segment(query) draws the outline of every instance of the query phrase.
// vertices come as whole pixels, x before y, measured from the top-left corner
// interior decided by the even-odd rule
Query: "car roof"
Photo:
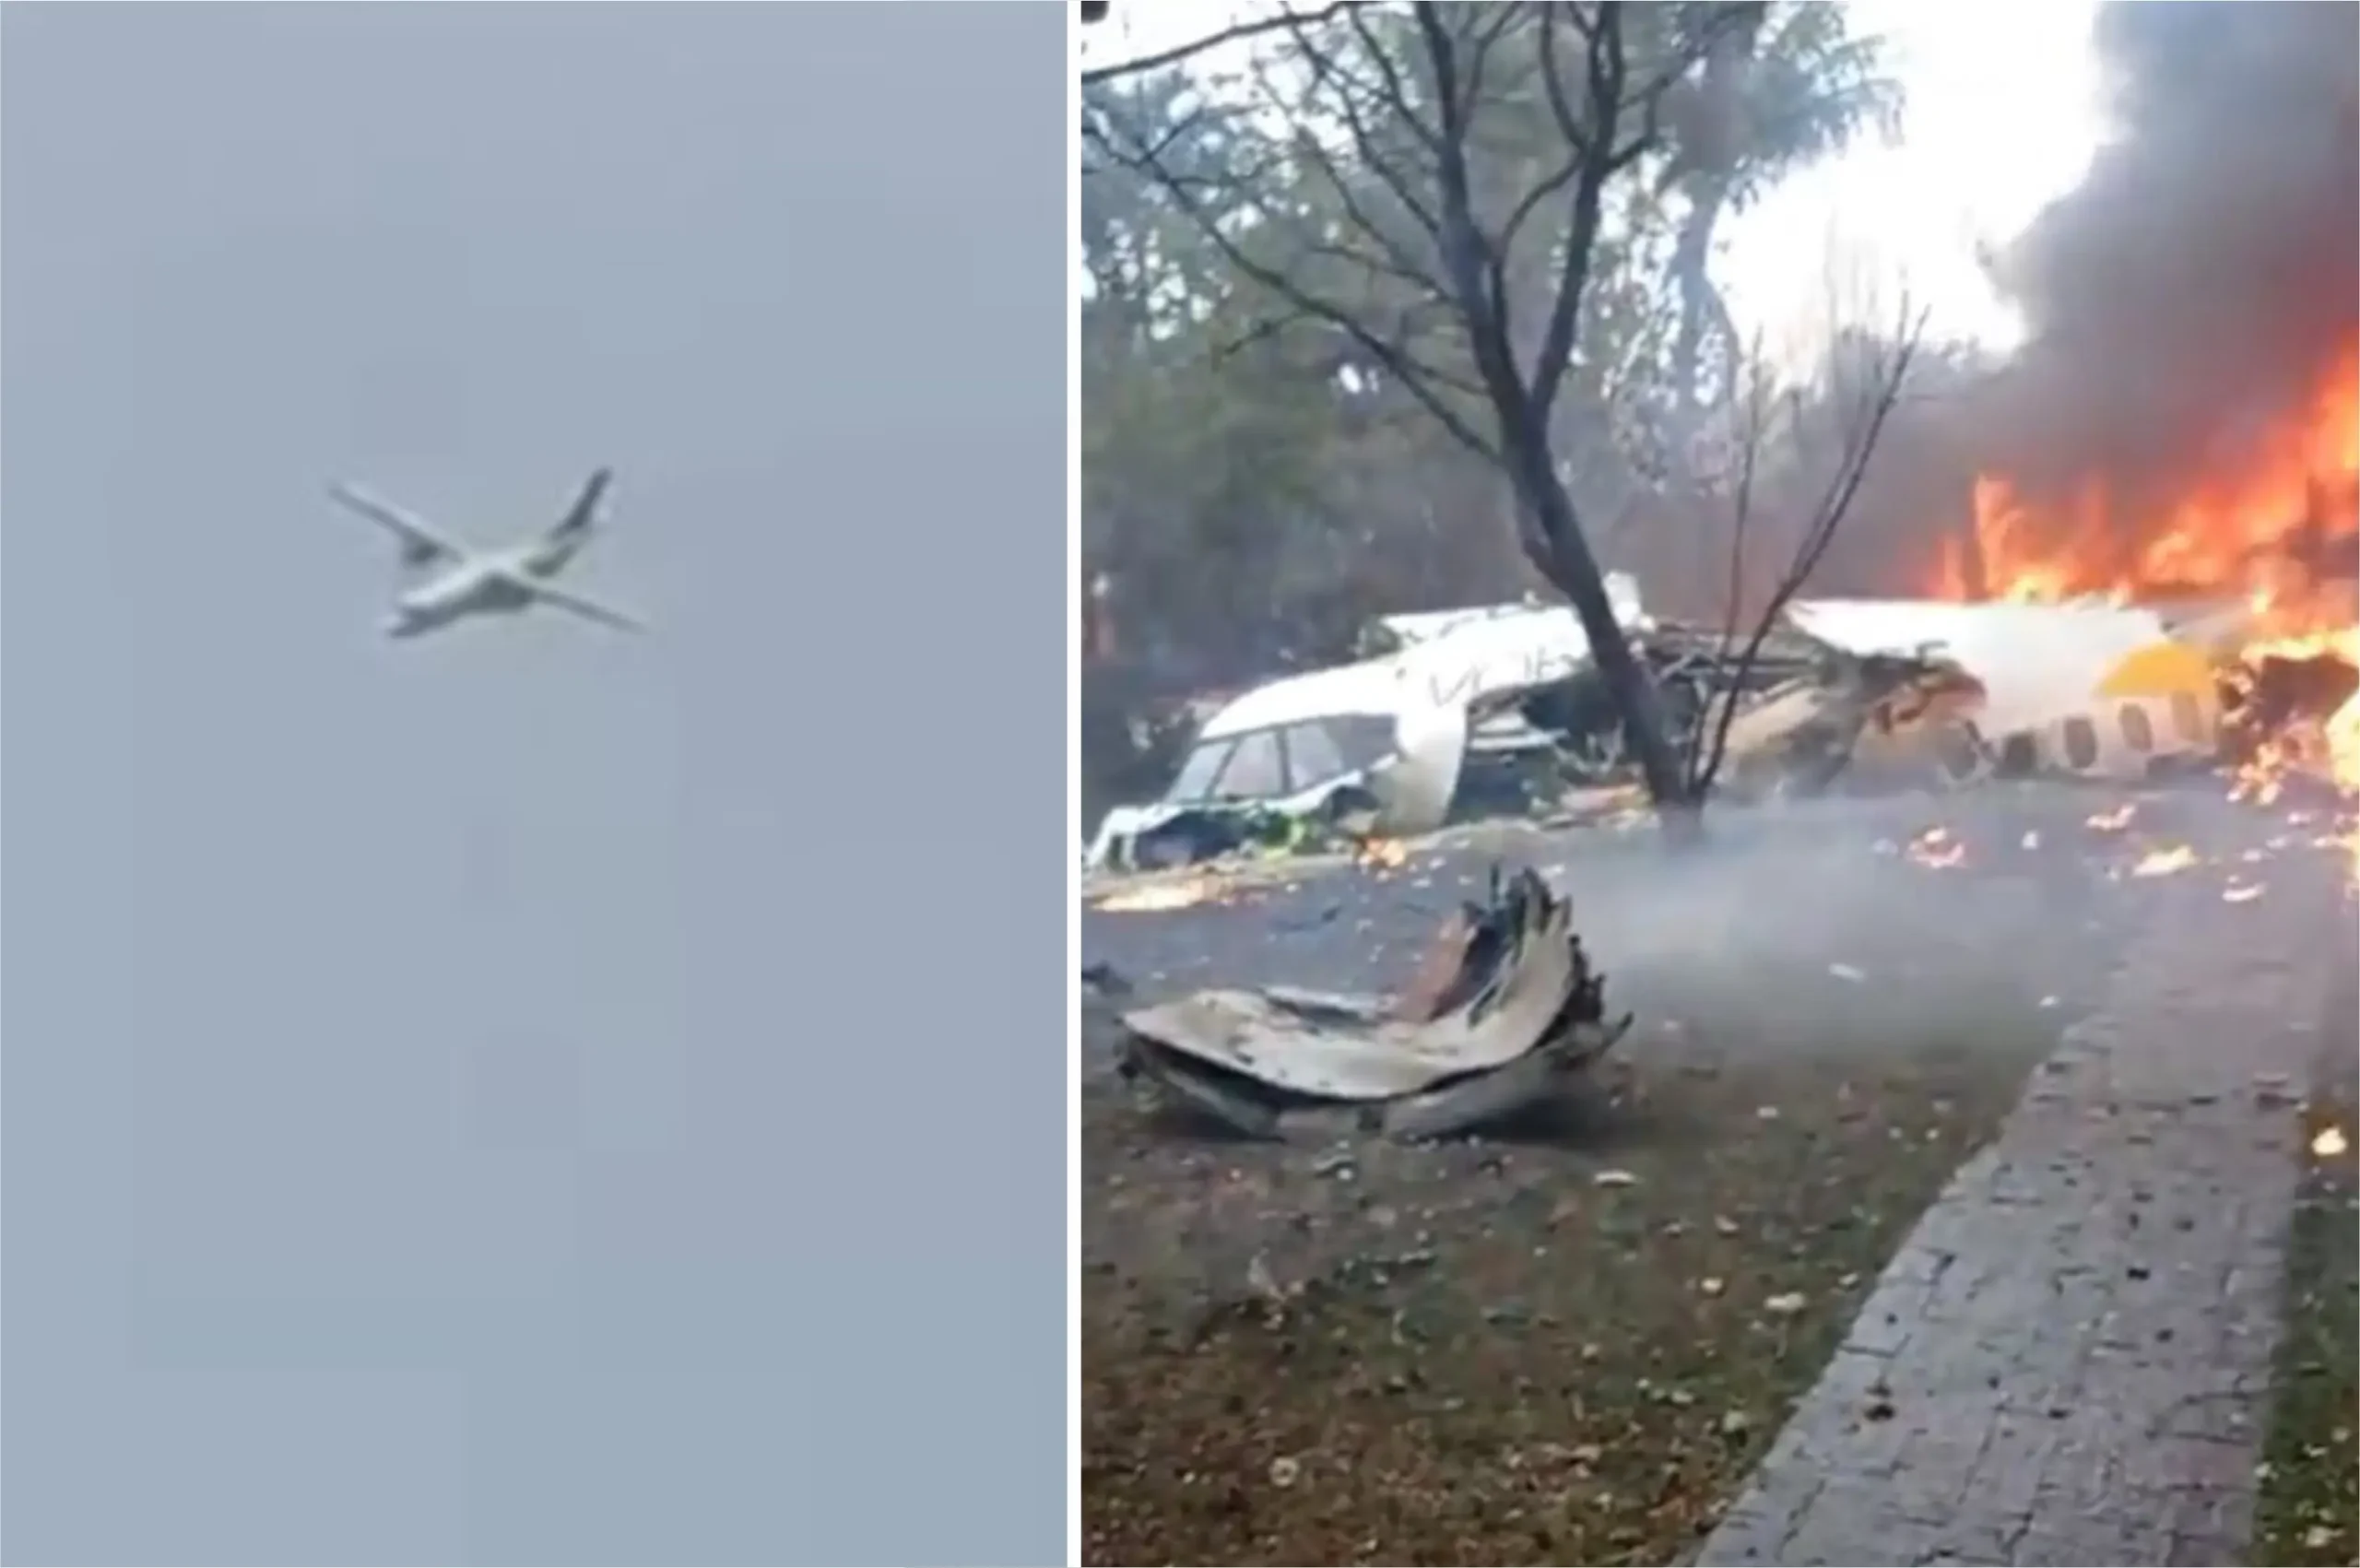
[[[1247,732],[1332,717],[1352,715],[1397,716],[1401,705],[1400,683],[1406,672],[1398,659],[1384,658],[1285,677],[1245,692],[1211,715],[1199,730],[1198,740],[1222,739]]]

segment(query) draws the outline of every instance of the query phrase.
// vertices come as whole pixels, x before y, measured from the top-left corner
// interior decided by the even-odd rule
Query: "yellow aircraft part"
[[[2186,643],[2165,640],[2137,648],[2113,665],[2097,685],[2098,695],[2108,698],[2168,697],[2177,692],[2187,692],[2208,701],[2218,692],[2214,664],[2202,652]]]

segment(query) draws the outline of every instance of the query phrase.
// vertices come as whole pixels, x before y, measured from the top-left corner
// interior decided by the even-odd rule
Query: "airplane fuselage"
[[[585,528],[575,532],[542,538],[504,552],[510,566],[532,576],[545,578],[553,576],[566,567],[589,540],[591,533]]]
[[[415,636],[471,614],[516,613],[533,605],[534,594],[513,580],[517,574],[546,579],[561,571],[586,542],[587,533],[537,541],[471,558],[430,575],[397,595],[383,630],[391,637]]]

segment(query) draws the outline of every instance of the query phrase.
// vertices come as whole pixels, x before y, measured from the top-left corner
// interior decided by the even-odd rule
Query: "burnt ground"
[[[2272,1406],[2259,1486],[2254,1562],[2272,1564],[2349,1564],[2360,1562],[2360,1183],[2352,1139],[2360,1138],[2360,977],[2348,972],[2334,994],[2323,1035],[2325,1053],[2305,1125],[2313,1136],[2331,1128],[2347,1141],[2340,1152],[2316,1155],[2305,1174],[2289,1237],[2285,1283],[2284,1330],[2274,1372]]]
[[[2145,852],[2199,838],[2216,861],[2179,874],[2221,878],[2228,834],[2266,869],[2268,830],[2201,796],[2150,797],[2120,833],[2087,825],[2115,799],[2056,787],[1724,816],[1710,851],[1670,866],[1649,839],[1575,832],[1530,841],[1525,853],[1573,893],[1578,928],[1608,974],[1608,1005],[1641,1020],[1598,1079],[1545,1124],[1436,1147],[1297,1148],[1239,1143],[1143,1108],[1100,1058],[1085,1067],[1083,1098],[1084,1555],[1086,1562],[1666,1562],[1693,1548],[1825,1362],[1881,1267],[1946,1178],[2012,1108],[2025,1073],[2096,995],[2147,884],[2121,873]],[[1485,858],[1462,850],[1422,853],[1392,876],[1340,871],[1180,912],[1087,916],[1084,961],[1109,963],[1145,993],[1279,981],[1333,989],[1381,989],[1398,980],[1455,900],[1476,890]],[[1965,847],[1963,865],[1936,870],[1894,850],[1936,823]]]

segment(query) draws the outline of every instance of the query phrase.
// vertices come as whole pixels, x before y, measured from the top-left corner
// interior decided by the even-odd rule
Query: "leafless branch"
[[[1766,369],[1761,363],[1758,336],[1755,348],[1754,372],[1749,381],[1743,402],[1743,424],[1740,433],[1739,468],[1735,488],[1729,570],[1729,592],[1723,624],[1724,642],[1734,642],[1737,635],[1744,584],[1744,554],[1761,449],[1767,428],[1771,393]]]
[[[1386,100],[1399,114],[1406,128],[1429,148],[1438,147],[1441,133],[1412,110],[1412,96],[1392,55],[1367,23],[1364,14],[1357,6],[1348,14],[1348,20],[1361,46],[1372,61],[1383,81]]]
[[[1470,106],[1482,104],[1486,98],[1487,79],[1493,51],[1511,26],[1522,20],[1522,6],[1511,3],[1467,6],[1460,12],[1465,26],[1457,41],[1466,60],[1464,98]]]
[[[1726,604],[1718,641],[1722,656],[1738,643],[1744,596],[1746,545],[1750,534],[1758,466],[1768,427],[1772,393],[1758,333],[1748,363],[1751,370],[1741,405],[1741,423],[1738,437],[1738,465],[1731,512]],[[1689,740],[1688,761],[1690,787],[1700,795],[1710,786],[1720,767],[1746,669],[1741,667],[1720,705],[1709,747],[1702,726]]]
[[[1834,469],[1807,518],[1792,556],[1761,608],[1735,664],[1725,677],[1727,694],[1717,706],[1709,746],[1700,743],[1692,758],[1692,780],[1696,790],[1708,789],[1719,772],[1740,706],[1736,698],[1757,664],[1761,651],[1786,611],[1819,567],[1858,493],[1891,415],[1901,401],[1912,365],[1924,340],[1928,312],[1903,295],[1894,326],[1855,380],[1842,362],[1835,366],[1838,445]],[[1734,641],[1741,585],[1742,547],[1757,453],[1763,443],[1764,425],[1752,418],[1760,412],[1761,378],[1757,365],[1744,437],[1731,562],[1730,613],[1724,630],[1724,651]],[[1847,345],[1835,345],[1839,362]]]
[[[1297,45],[1312,71],[1314,82],[1333,88],[1336,111],[1346,124],[1360,162],[1386,186],[1428,240],[1438,242],[1439,225],[1412,188],[1409,180],[1378,146],[1354,99],[1356,87],[1333,56],[1312,44],[1306,36]],[[1401,250],[1393,232],[1375,222],[1359,203],[1351,183],[1310,127],[1299,126],[1293,139],[1298,151],[1317,169],[1354,224],[1386,251],[1402,272],[1420,275],[1423,271]],[[1415,118],[1407,101],[1393,100],[1389,88],[1379,90],[1380,108],[1405,120]],[[1280,97],[1258,65],[1255,74],[1267,100],[1276,107]]]
[[[1223,338],[1213,345],[1210,357],[1215,363],[1224,362],[1264,342],[1274,340],[1291,329],[1313,319],[1298,309],[1290,308],[1284,311],[1261,317],[1235,336]]]
[[[1562,135],[1582,153],[1575,178],[1564,256],[1532,375],[1532,399],[1537,418],[1546,424],[1570,361],[1579,307],[1599,228],[1604,185],[1613,171],[1609,149],[1621,106],[1623,72],[1622,7],[1616,0],[1601,0],[1587,21],[1579,6],[1567,8],[1563,14],[1588,39],[1587,121],[1575,113],[1555,62],[1552,33],[1543,33],[1544,76],[1551,105]]]
[[[1080,82],[1086,87],[1180,65],[1204,52],[1283,29],[1303,27],[1329,20],[1356,9],[1356,0],[1341,0],[1307,12],[1288,12],[1242,22],[1179,46],[1103,67],[1082,69]]]
[[[1499,462],[1499,449],[1441,394],[1458,385],[1448,373],[1375,328],[1364,316],[1306,287],[1286,270],[1259,259],[1239,242],[1186,180],[1174,179],[1173,171],[1141,147],[1115,146],[1103,124],[1087,124],[1084,133],[1112,159],[1158,185],[1235,271],[1285,303],[1299,318],[1319,321],[1345,334],[1382,370],[1429,411],[1453,438],[1487,461]]]

